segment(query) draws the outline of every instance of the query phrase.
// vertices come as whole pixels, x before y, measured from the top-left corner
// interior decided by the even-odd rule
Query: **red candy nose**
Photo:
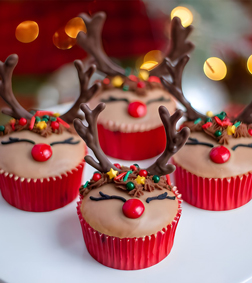
[[[141,200],[137,199],[128,199],[124,204],[122,208],[124,215],[129,218],[139,218],[143,213],[145,209],[145,208]]]
[[[50,145],[46,144],[37,144],[35,145],[34,145],[31,151],[32,156],[34,160],[41,162],[47,161],[52,155],[52,150]]]
[[[213,148],[212,149],[210,152],[210,158],[213,162],[221,164],[222,163],[224,163],[228,161],[231,155],[229,150],[226,147],[222,146],[218,146]]]
[[[133,116],[131,117],[139,118],[145,116],[147,112],[147,108],[145,104],[139,101],[134,101],[136,102],[131,102],[128,107],[128,111],[129,115]]]

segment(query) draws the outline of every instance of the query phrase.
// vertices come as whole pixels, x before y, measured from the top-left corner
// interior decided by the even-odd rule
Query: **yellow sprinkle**
[[[233,124],[232,127],[230,124],[227,128],[227,134],[231,136],[231,135],[235,133],[236,128]]]
[[[212,111],[207,111],[206,114],[208,117],[213,117],[214,115]]]
[[[60,113],[56,112],[58,113],[54,113],[53,116],[55,117],[59,117],[60,115]]]
[[[13,124],[17,121],[14,119],[10,119],[9,123],[12,124]]]
[[[138,77],[142,80],[146,80],[144,81],[148,80],[149,76],[149,72],[146,70],[140,70],[139,73]]]
[[[109,172],[106,173],[108,174],[110,179],[112,179],[117,176],[118,171],[114,170],[111,168]]]
[[[145,184],[145,177],[141,177],[139,174],[135,180],[138,184]]]
[[[118,76],[116,76],[112,79],[112,83],[114,87],[121,87],[121,85],[122,85],[124,81],[123,81],[122,77]]]
[[[41,121],[37,123],[36,126],[38,128],[41,130],[45,129],[47,126],[46,122],[45,121]]]

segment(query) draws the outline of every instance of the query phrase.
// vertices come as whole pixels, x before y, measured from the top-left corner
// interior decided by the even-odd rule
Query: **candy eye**
[[[218,146],[213,148],[212,149],[209,154],[210,155],[210,159],[215,163],[221,164],[227,162],[229,159],[231,155],[229,150],[226,147],[222,146]]]

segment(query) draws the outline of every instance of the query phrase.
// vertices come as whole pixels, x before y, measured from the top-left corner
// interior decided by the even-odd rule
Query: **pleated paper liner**
[[[80,200],[77,204],[77,211],[82,229],[84,240],[88,251],[93,258],[104,265],[112,268],[124,270],[134,270],[146,268],[156,264],[165,258],[171,251],[178,222],[180,218],[182,210],[181,207],[181,197],[175,186],[173,191],[178,199],[178,211],[173,221],[166,227],[156,233],[149,236],[134,238],[122,238],[105,235],[95,230],[86,222],[81,213],[80,209],[83,197],[80,195]]]
[[[218,211],[229,210],[237,208],[244,205],[252,199],[252,174],[248,173],[243,175],[227,178],[206,178],[200,177],[191,173],[180,166],[173,160],[174,165],[176,165],[175,178],[175,182],[177,187],[179,191],[182,195],[183,200],[192,205],[201,209]]]
[[[70,203],[77,197],[81,183],[84,166],[84,160],[80,164],[71,170],[64,173],[59,176],[39,179],[33,179],[21,178],[13,174],[8,173],[0,169],[0,187],[3,198],[10,204],[15,207],[22,210],[36,212],[42,212],[54,210],[62,207]]]
[[[164,127],[162,126],[152,130],[140,132],[125,133],[118,131],[111,131],[105,128],[100,124],[98,124],[99,139],[100,145],[105,154],[115,158],[126,160],[142,160],[154,157],[163,152],[165,148],[166,143],[166,139]]]

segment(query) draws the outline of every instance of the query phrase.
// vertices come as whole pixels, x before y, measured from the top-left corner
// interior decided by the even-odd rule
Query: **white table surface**
[[[173,249],[168,257],[158,264],[147,269],[135,271],[121,271],[106,267],[97,262],[89,255],[84,244],[82,233],[76,211],[76,200],[65,207],[52,212],[36,213],[21,211],[9,205],[0,194],[0,282],[15,283],[58,283],[86,282],[91,283],[95,282],[122,283],[156,282],[183,283],[229,283],[252,282],[252,201],[244,206],[235,210],[220,212],[205,211],[194,207],[184,202],[182,206],[182,215],[177,228]],[[83,181],[88,180],[94,171],[90,166],[86,166]],[[154,162],[155,158],[137,163],[144,167]],[[118,162],[129,166],[132,162]],[[112,163],[117,160],[111,159]]]

